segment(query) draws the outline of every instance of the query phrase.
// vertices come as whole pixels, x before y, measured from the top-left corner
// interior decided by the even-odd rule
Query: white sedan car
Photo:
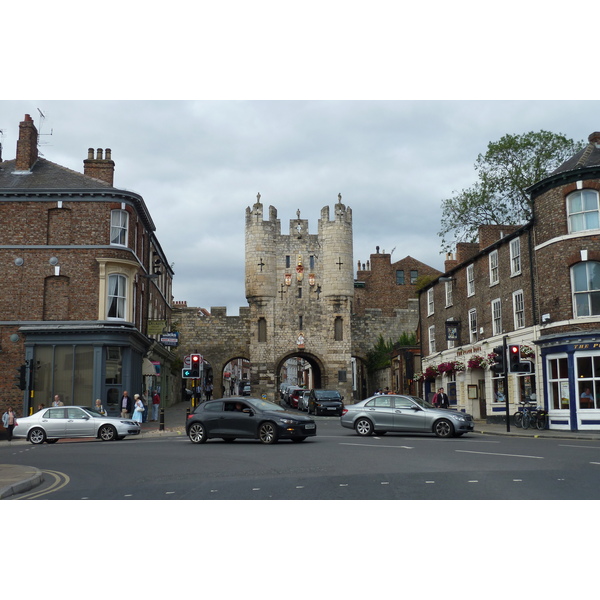
[[[81,406],[66,406],[45,408],[30,416],[17,419],[18,424],[13,431],[13,438],[27,438],[32,444],[52,443],[61,438],[71,438],[92,437],[107,441],[122,439],[128,435],[139,435],[141,430],[140,424],[133,420],[116,417],[105,416],[92,408]]]

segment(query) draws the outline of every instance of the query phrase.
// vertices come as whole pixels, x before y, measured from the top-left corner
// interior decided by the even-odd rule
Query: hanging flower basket
[[[485,369],[490,365],[489,360],[480,355],[474,355],[468,360],[467,364],[467,368],[472,369],[478,369],[476,368]]]
[[[535,357],[535,353],[533,349],[530,346],[526,345],[521,345],[520,348],[521,353],[521,357],[530,359],[534,359]]]
[[[425,370],[423,374],[424,379],[435,379],[438,375],[438,367],[434,366],[430,366],[425,369]]]

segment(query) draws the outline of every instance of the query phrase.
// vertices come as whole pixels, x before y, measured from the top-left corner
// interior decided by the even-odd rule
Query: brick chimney
[[[453,253],[446,253],[446,257],[444,265],[444,272],[447,272],[457,266],[458,262],[454,257]]]
[[[84,160],[84,175],[92,177],[106,182],[113,187],[114,172],[115,164],[111,159],[111,149],[106,149],[105,154],[105,158],[103,158],[103,149],[99,148],[97,150],[96,158],[94,158],[94,152],[93,148],[88,148],[88,158]]]
[[[17,148],[15,168],[16,171],[30,171],[38,158],[38,150],[37,146],[38,138],[38,132],[32,119],[29,114],[25,114],[24,120],[19,124],[19,138],[17,142]]]

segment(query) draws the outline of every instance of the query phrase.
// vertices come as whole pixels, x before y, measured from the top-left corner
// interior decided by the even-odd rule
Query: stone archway
[[[306,385],[307,388],[313,387],[318,389],[327,387],[330,378],[327,373],[323,362],[319,357],[313,354],[304,352],[291,352],[282,356],[276,365],[276,389],[279,390],[282,383],[285,383],[284,375],[287,364],[293,363],[293,359],[300,359],[297,366],[300,370],[301,378],[298,373],[290,375],[288,371],[287,378],[288,382],[294,385]]]

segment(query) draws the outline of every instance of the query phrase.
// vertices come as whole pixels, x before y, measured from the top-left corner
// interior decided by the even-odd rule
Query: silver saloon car
[[[345,406],[341,418],[341,425],[347,428],[354,429],[358,435],[365,436],[390,432],[411,432],[434,433],[439,437],[457,437],[473,430],[474,426],[473,418],[470,414],[448,409],[439,409],[420,398],[414,396],[400,395],[380,395],[371,397],[352,405]]]
[[[99,412],[91,408],[83,406],[65,406],[45,408],[28,417],[18,418],[18,424],[13,431],[13,437],[28,439],[32,444],[52,443],[62,438],[76,438],[87,437],[98,438],[104,441],[122,439],[128,435],[140,435],[141,428],[139,423],[130,419],[115,417],[104,416]]]

